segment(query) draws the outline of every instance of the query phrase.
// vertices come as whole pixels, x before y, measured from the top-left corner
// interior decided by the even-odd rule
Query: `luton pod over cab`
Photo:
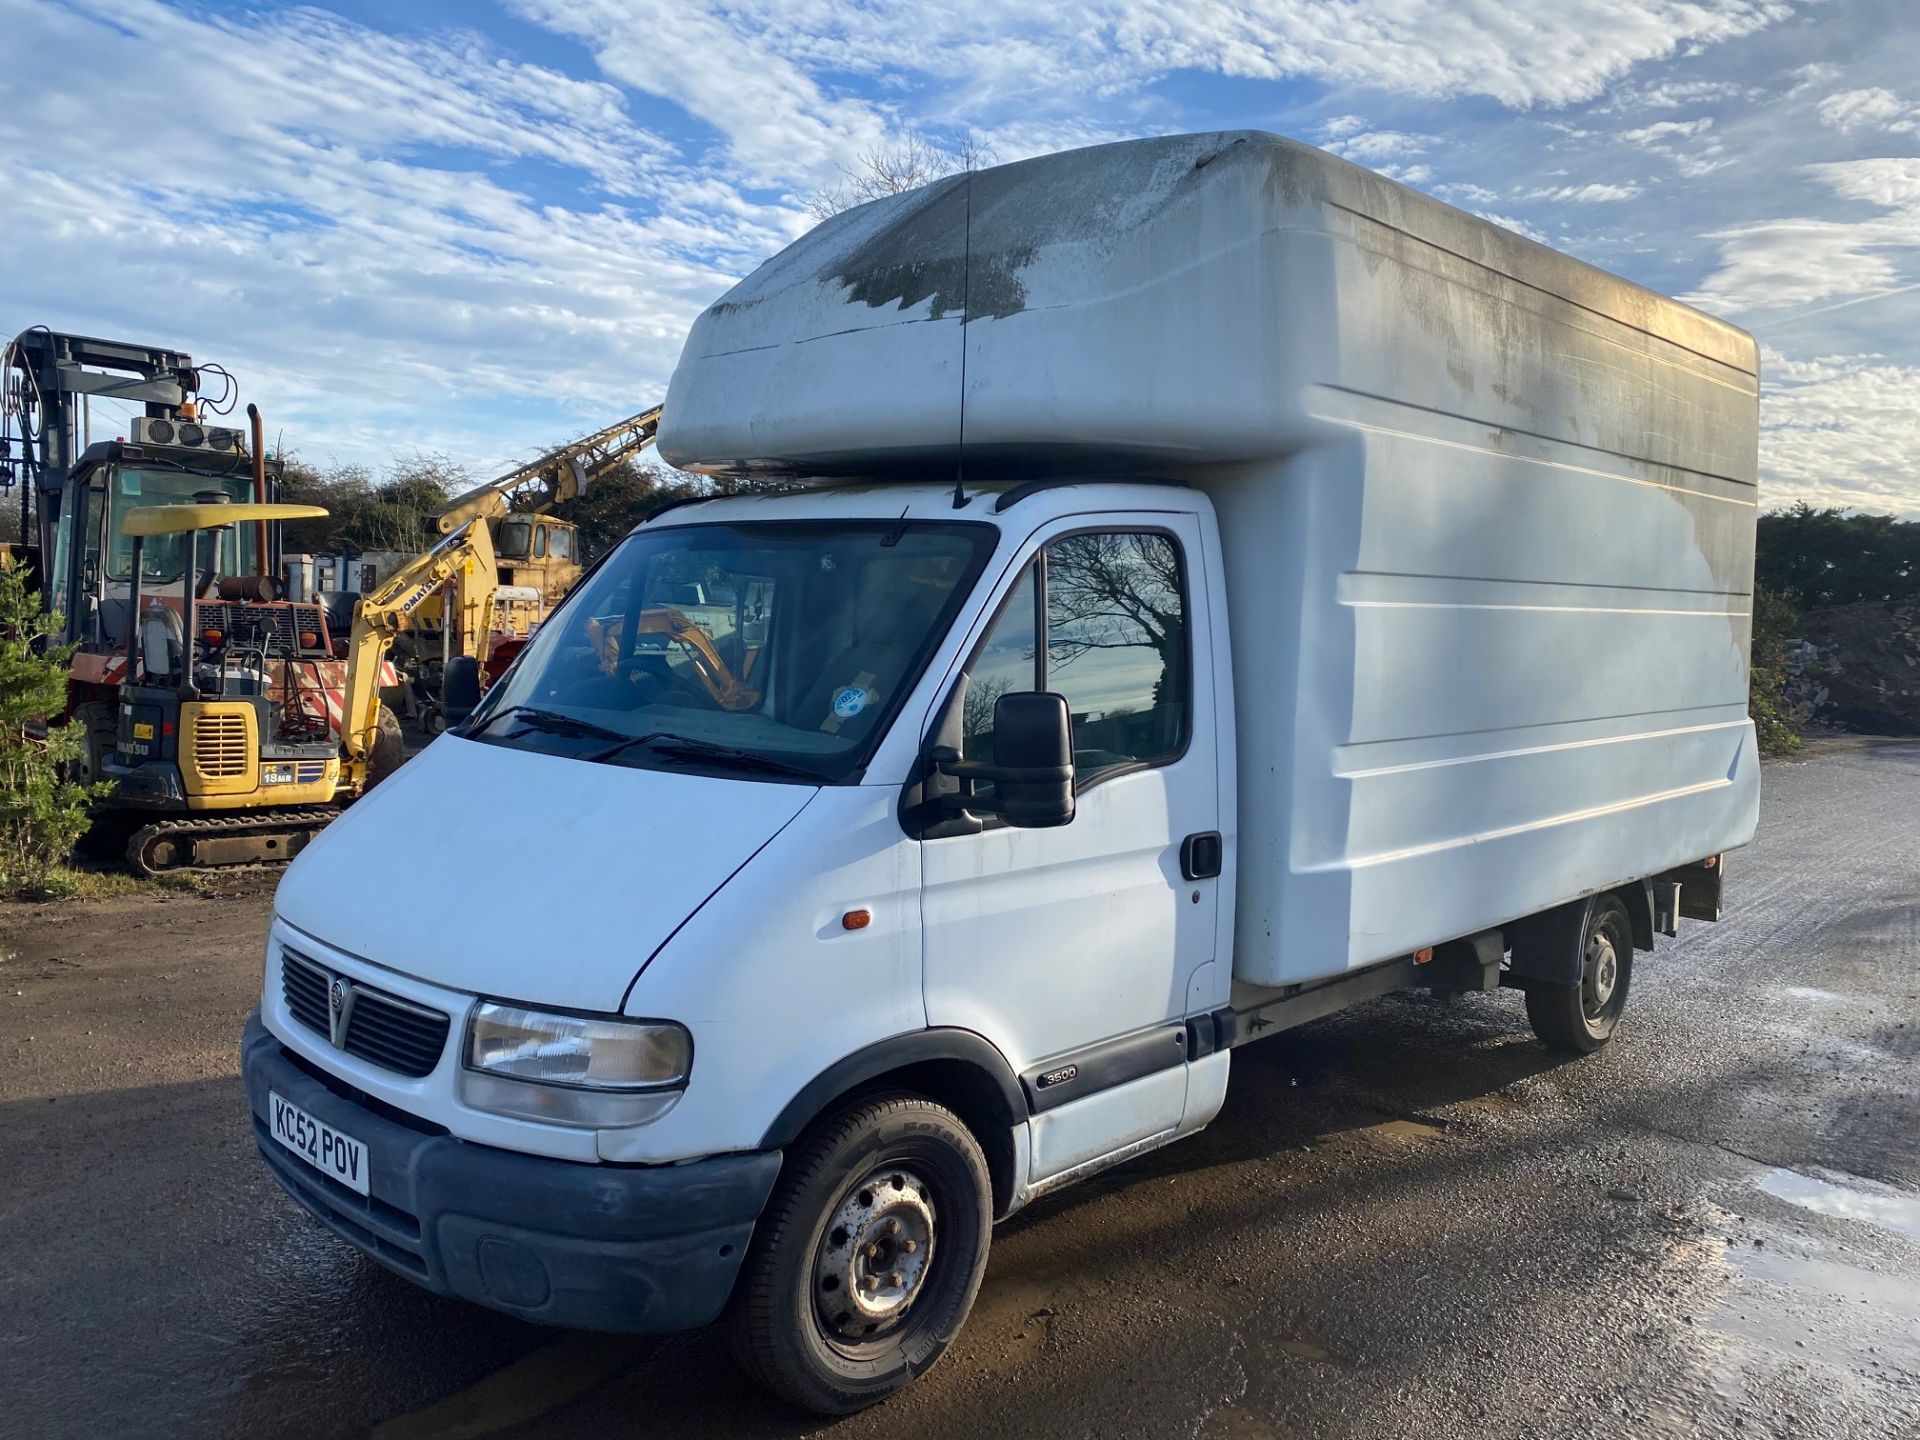
[[[1616,1034],[1637,956],[1686,917],[1718,918],[1724,853],[1752,838],[1759,770],[1746,704],[1757,432],[1755,344],[1731,327],[1304,145],[1247,133],[1171,137],[1085,149],[958,176],[833,217],[765,263],[698,318],[671,384],[658,444],[678,466],[786,483],[677,507],[638,526],[574,591],[467,719],[314,840],[281,881],[243,1068],[261,1156],[288,1193],[354,1247],[431,1289],[549,1324],[650,1332],[726,1320],[746,1369],[799,1406],[840,1413],[880,1400],[938,1359],[972,1306],[994,1221],[1058,1187],[1200,1130],[1220,1111],[1236,1047],[1399,987],[1518,988],[1545,1044],[1587,1053]],[[540,792],[551,835],[502,828],[499,794]],[[510,895],[475,889],[507,849],[519,856]]]

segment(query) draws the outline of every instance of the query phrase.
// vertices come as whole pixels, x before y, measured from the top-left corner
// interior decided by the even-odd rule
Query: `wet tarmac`
[[[256,988],[269,891],[0,909],[0,1433],[28,1436],[772,1436],[1326,1437],[1581,1436],[1920,1437],[1920,743],[1844,742],[1768,769],[1761,838],[1732,861],[1729,915],[1639,958],[1627,1020],[1608,1053],[1568,1063],[1536,1045],[1514,993],[1453,1001],[1397,996],[1237,1053],[1228,1108],[1205,1134],[1043,1202],[1001,1228],[974,1318],[946,1361],[893,1403],[836,1425],[794,1416],[743,1382],[716,1333],[646,1340],[550,1333],[427,1295],[345,1249],[280,1195],[251,1151],[234,1046]]]

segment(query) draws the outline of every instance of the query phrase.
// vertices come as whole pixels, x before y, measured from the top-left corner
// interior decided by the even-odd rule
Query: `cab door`
[[[1020,1072],[1033,1109],[1034,1181],[1173,1135],[1186,1099],[1188,994],[1200,968],[1215,958],[1219,802],[1213,692],[1199,524],[1192,515],[1144,514],[1060,520],[1034,537],[964,667],[964,750],[967,759],[991,759],[994,701],[1011,690],[1044,689],[1065,695],[1072,718],[1077,808],[1072,823],[1053,829],[1016,829],[980,813],[977,833],[945,834],[922,842],[925,984],[929,1024],[970,1028],[995,1042]]]

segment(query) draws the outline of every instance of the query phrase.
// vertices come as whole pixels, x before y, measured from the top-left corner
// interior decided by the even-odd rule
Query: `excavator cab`
[[[314,832],[308,816],[293,824],[261,810],[331,806],[340,783],[340,755],[315,663],[330,649],[319,607],[286,604],[272,576],[233,572],[237,535],[274,521],[325,516],[325,510],[307,505],[236,503],[211,490],[190,503],[146,506],[125,511],[117,528],[127,545],[129,588],[124,677],[120,683],[113,749],[100,768],[114,782],[113,805],[174,815],[136,833],[127,852],[135,868],[151,873],[188,866],[217,866],[285,860]]]

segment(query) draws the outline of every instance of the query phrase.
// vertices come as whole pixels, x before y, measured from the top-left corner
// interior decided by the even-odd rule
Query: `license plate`
[[[369,1195],[368,1157],[363,1143],[317,1120],[270,1090],[270,1130],[275,1140],[323,1173],[363,1196]]]

